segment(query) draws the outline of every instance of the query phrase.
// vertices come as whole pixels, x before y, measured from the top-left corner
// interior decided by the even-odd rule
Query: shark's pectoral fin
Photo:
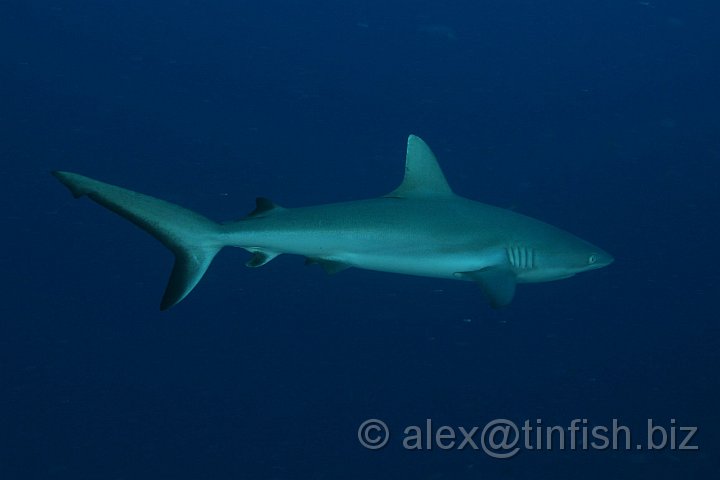
[[[307,257],[305,261],[305,265],[320,265],[324,269],[326,273],[331,275],[338,273],[351,267],[351,265],[342,262],[318,258]]]
[[[253,256],[244,264],[248,267],[260,267],[266,264],[272,260],[279,255],[279,253],[266,251],[262,250],[252,250]]]
[[[516,277],[514,272],[510,269],[506,267],[489,267],[481,270],[461,273],[458,275],[472,280],[476,282],[487,297],[492,307],[497,308],[508,305],[513,299],[516,287]]]

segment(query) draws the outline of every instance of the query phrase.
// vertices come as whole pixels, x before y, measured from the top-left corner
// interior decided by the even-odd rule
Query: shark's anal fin
[[[512,300],[514,296],[516,288],[516,278],[515,274],[510,268],[502,266],[496,266],[474,271],[457,273],[458,276],[467,278],[476,282],[487,297],[492,307],[497,308],[508,305]]]
[[[323,259],[319,258],[315,258],[307,257],[305,261],[305,265],[320,265],[324,269],[326,273],[331,275],[338,273],[351,267],[351,265],[341,262],[330,260]]]
[[[278,253],[259,250],[252,250],[253,256],[244,264],[248,267],[260,267],[266,264],[272,260],[280,254]]]

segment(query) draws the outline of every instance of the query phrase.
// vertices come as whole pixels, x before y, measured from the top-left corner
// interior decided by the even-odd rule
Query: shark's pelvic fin
[[[469,272],[464,272],[458,275],[471,279],[476,282],[488,299],[493,308],[498,308],[508,305],[512,300],[514,296],[516,288],[516,275],[510,268],[502,266],[495,266],[486,268],[481,270]]]
[[[221,238],[222,226],[197,213],[171,203],[73,173],[56,171],[52,173],[77,197],[86,195],[94,201],[125,218],[154,236],[175,254],[175,263],[161,303],[161,309],[164,310],[180,302],[199,282],[214,257],[222,247]]]
[[[425,142],[420,138],[414,135],[409,135],[407,145],[405,172],[403,181],[399,187],[386,196],[399,198],[441,196],[453,196],[454,194],[447,182],[434,154]]]

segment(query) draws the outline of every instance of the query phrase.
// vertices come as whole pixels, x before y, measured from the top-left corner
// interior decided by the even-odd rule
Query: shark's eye
[[[591,265],[597,262],[598,258],[597,254],[591,254],[588,259],[588,264]]]

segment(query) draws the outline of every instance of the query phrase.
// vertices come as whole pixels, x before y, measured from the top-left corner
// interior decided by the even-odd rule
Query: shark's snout
[[[598,268],[602,268],[611,264],[615,261],[615,258],[610,254],[599,249],[590,255],[588,262],[590,268],[594,269]]]
[[[605,253],[606,257],[605,259],[604,266],[606,266],[612,264],[615,260],[615,258],[610,254]]]

